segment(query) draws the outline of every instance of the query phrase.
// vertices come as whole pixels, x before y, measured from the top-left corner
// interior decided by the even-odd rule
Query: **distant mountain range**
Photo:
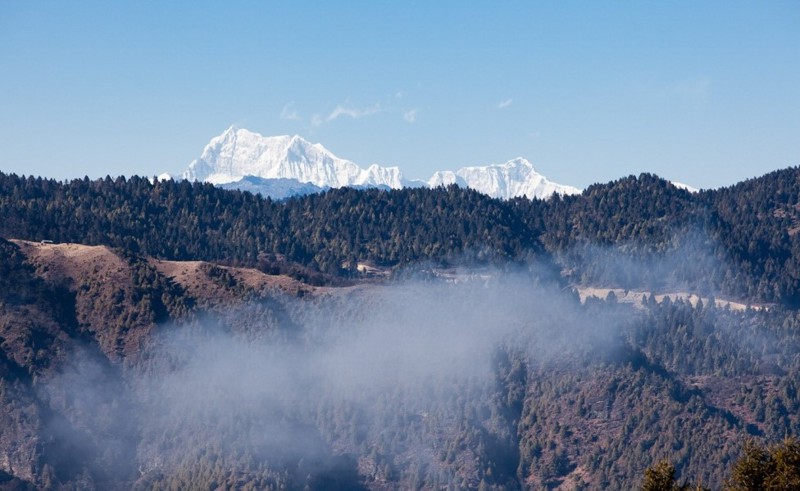
[[[438,171],[427,181],[405,179],[398,167],[384,167],[374,164],[365,169],[350,161],[339,158],[320,144],[313,144],[298,136],[264,136],[242,128],[230,127],[207,144],[200,157],[192,162],[181,177],[188,180],[208,182],[230,189],[241,189],[278,199],[317,192],[330,188],[346,187],[384,187],[390,189],[409,187],[432,187],[453,184],[474,189],[493,197],[505,199],[522,196],[545,198],[555,194],[579,194],[581,189],[555,183],[538,173],[525,158],[516,158],[504,164],[462,168],[456,171]]]

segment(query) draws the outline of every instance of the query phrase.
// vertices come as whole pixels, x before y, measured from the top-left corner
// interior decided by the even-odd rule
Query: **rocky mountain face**
[[[365,169],[350,161],[339,158],[320,144],[313,144],[298,136],[277,136],[267,137],[239,128],[232,127],[210,141],[199,158],[192,162],[181,177],[193,181],[201,181],[249,191],[279,199],[293,195],[294,187],[301,196],[312,189],[301,185],[312,185],[320,190],[341,187],[384,187],[392,189],[425,186],[433,187],[452,184],[475,189],[492,197],[508,199],[513,197],[546,198],[555,193],[564,195],[580,193],[580,189],[551,182],[536,171],[526,159],[518,158],[501,165],[462,168],[456,171],[438,171],[426,182],[405,179],[398,167],[384,167],[374,164]]]

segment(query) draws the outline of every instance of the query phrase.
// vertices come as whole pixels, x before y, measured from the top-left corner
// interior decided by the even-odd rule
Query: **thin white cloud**
[[[705,99],[709,94],[711,86],[711,80],[707,77],[704,76],[682,82],[673,87],[672,91],[674,94],[693,99]]]
[[[418,109],[413,109],[411,110],[405,111],[403,114],[403,119],[407,122],[412,124],[415,122]]]
[[[280,115],[281,119],[288,120],[296,121],[300,119],[300,116],[296,109],[294,109],[294,102],[290,102],[284,106],[282,110]]]
[[[345,103],[337,105],[335,109],[327,116],[326,121],[333,121],[343,116],[349,117],[352,119],[358,119],[378,113],[381,109],[379,103],[365,108],[356,108]]]
[[[498,109],[503,109],[508,107],[512,104],[513,100],[512,98],[508,98],[508,99],[503,100],[498,103],[497,106]]]
[[[311,122],[312,126],[318,126],[322,124],[324,122],[322,117],[318,114],[314,114],[311,118]]]

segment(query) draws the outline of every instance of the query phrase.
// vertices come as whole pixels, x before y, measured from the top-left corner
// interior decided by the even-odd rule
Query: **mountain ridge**
[[[286,197],[286,181],[272,181],[279,179],[295,179],[297,187],[308,190],[301,185],[309,184],[321,189],[344,187],[386,187],[392,189],[423,186],[432,187],[453,184],[474,189],[495,198],[507,199],[524,196],[532,198],[546,198],[556,193],[564,195],[581,193],[581,189],[552,182],[536,171],[531,163],[520,156],[503,164],[463,167],[456,171],[437,171],[426,181],[406,179],[398,167],[384,167],[374,163],[365,169],[351,161],[339,158],[319,143],[311,143],[298,135],[264,136],[246,129],[231,126],[207,144],[199,158],[192,161],[181,177],[191,181],[201,181],[236,189],[242,189],[279,199]],[[255,187],[252,180],[246,181],[241,188],[236,183],[251,176],[264,179]]]
[[[0,252],[0,489],[122,489],[189,488],[324,489],[327,481],[348,489],[637,489],[646,466],[669,458],[678,478],[720,489],[746,438],[769,444],[798,431],[800,408],[795,374],[800,373],[800,293],[795,276],[800,269],[800,168],[788,168],[718,190],[689,193],[650,173],[589,186],[581,195],[545,200],[500,200],[457,186],[386,191],[342,188],[279,202],[196,182],[127,177],[65,181],[0,174],[0,238]],[[366,390],[389,381],[379,392],[347,392],[354,379]],[[306,451],[280,451],[300,435]],[[420,375],[443,384],[415,390]],[[483,379],[464,369],[485,366]],[[416,372],[432,359],[432,371]],[[495,280],[486,271],[503,271]]]

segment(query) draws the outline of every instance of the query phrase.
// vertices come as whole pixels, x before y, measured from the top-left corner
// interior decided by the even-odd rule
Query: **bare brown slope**
[[[202,261],[168,261],[151,259],[150,264],[154,266],[158,272],[174,281],[184,289],[188,295],[203,303],[213,305],[223,301],[232,302],[249,295],[263,296],[270,292],[279,291],[294,296],[327,292],[329,288],[314,287],[284,275],[269,275],[255,269],[222,266]]]
[[[96,338],[102,351],[113,361],[135,354],[157,323],[182,317],[202,309],[212,309],[278,294],[302,296],[328,293],[337,289],[311,286],[284,275],[269,275],[254,269],[227,267],[199,261],[166,261],[124,256],[105,246],[90,246],[78,244],[57,244],[12,240],[35,269],[36,275],[49,283],[68,288],[75,296],[75,311],[80,328]]]
[[[51,244],[12,239],[11,242],[18,245],[43,278],[52,282],[68,282],[74,284],[79,283],[90,277],[96,280],[123,285],[129,281],[129,264],[115,252],[106,246],[91,246],[73,243],[63,244]],[[227,291],[234,285],[227,288],[221,286],[221,281],[214,281],[217,276],[231,277],[236,285],[260,292],[271,289],[276,289],[289,293],[325,291],[330,289],[310,286],[285,275],[269,275],[255,269],[220,266],[203,261],[169,261],[152,259],[148,261],[162,274],[174,280],[197,298],[206,297],[210,300],[219,299],[219,293],[231,294]]]
[[[111,359],[117,359],[132,348],[131,340],[137,340],[148,332],[151,323],[135,309],[131,301],[134,297],[134,285],[130,265],[107,247],[75,244],[49,244],[15,240],[10,240],[17,245],[35,270],[37,276],[49,284],[68,289],[75,297],[75,316],[81,331],[88,333],[96,339],[102,351]]]
[[[105,434],[124,435],[127,430],[118,428],[114,419],[101,424],[95,418],[96,414],[108,414],[131,403],[122,392],[112,391],[116,398],[93,401],[91,407],[74,408],[71,395],[49,382],[70,375],[80,365],[65,367],[66,359],[91,360],[101,369],[90,374],[81,373],[79,379],[90,378],[86,383],[119,388],[124,386],[122,365],[134,364],[159,324],[173,320],[191,322],[192,318],[203,311],[280,295],[308,296],[337,290],[311,287],[288,277],[267,275],[255,270],[231,268],[200,262],[167,262],[126,255],[107,247],[76,244],[58,244],[11,240],[3,251],[5,282],[0,295],[0,461],[0,489],[9,478],[21,486],[26,482],[39,489],[56,473],[63,482],[79,479],[82,466],[88,465],[94,469],[118,469],[120,482],[134,478],[133,457],[126,454],[102,456],[95,437]],[[124,483],[118,488],[112,481],[104,481],[101,472],[95,476],[100,489],[130,489]],[[60,446],[65,441],[81,442],[81,453]]]

